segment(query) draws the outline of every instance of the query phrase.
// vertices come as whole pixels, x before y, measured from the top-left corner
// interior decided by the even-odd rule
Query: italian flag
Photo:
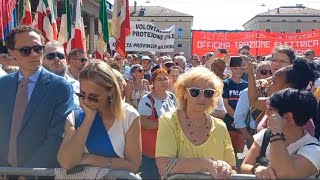
[[[95,56],[97,59],[103,59],[103,55],[106,49],[106,45],[109,41],[109,36],[108,23],[107,4],[107,0],[100,0],[100,5],[98,30],[98,36],[97,47],[96,51]]]
[[[73,25],[71,32],[71,39],[68,41],[67,50],[66,52],[69,53],[71,50],[76,49],[82,49],[85,53],[86,51],[86,42],[84,29],[84,25],[82,15],[82,1],[80,0],[73,0],[73,4],[72,13],[73,13],[72,18],[72,27]]]
[[[20,16],[19,16],[21,26],[22,25],[31,25],[32,23],[32,19],[31,8],[30,1],[28,0],[20,0]]]
[[[63,4],[61,20],[60,29],[58,37],[58,41],[64,46],[65,50],[66,50],[68,42],[71,37],[71,21],[72,23],[71,14],[71,8],[69,0],[64,0]]]
[[[130,33],[130,23],[129,8],[129,4],[128,0],[114,0],[114,5],[112,21],[112,35],[115,37],[116,41],[116,51],[124,58],[125,58],[125,54],[126,38]]]
[[[36,13],[34,21],[33,26],[38,29],[42,32],[46,42],[56,40],[58,39],[57,25],[53,8],[53,5],[52,0],[39,0],[39,2]]]

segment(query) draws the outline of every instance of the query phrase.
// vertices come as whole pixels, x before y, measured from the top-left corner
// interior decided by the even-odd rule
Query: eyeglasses
[[[158,81],[165,82],[169,80],[169,79],[165,77],[166,78],[157,78],[154,80]]]
[[[272,74],[271,70],[263,69],[259,71],[261,75],[265,75],[269,74],[272,75]]]
[[[137,72],[142,73],[144,71],[141,69],[134,71]]]
[[[167,63],[163,65],[165,66],[165,67],[169,69],[173,66],[175,66],[175,63]]]
[[[99,102],[99,98],[98,97],[88,96],[85,95],[80,93],[75,92],[76,95],[81,99],[86,99],[87,97],[88,101],[95,103],[98,103]]]
[[[45,57],[47,58],[45,59],[51,60],[55,60],[56,58],[61,59],[59,60],[65,59],[65,54],[57,52],[58,53],[48,53]]]
[[[244,55],[250,55],[250,53],[248,52],[244,52],[240,54]]]
[[[191,97],[197,97],[201,94],[199,93],[202,92],[206,98],[212,98],[216,92],[214,89],[209,89],[211,88],[204,89],[202,90],[196,87],[192,87],[190,88],[186,88],[186,89]]]
[[[35,53],[40,54],[42,54],[44,50],[45,47],[41,45],[35,45],[33,46],[26,46],[18,49],[14,49],[14,50],[18,50],[21,56],[26,57],[30,55],[32,50],[33,49]]]
[[[308,53],[304,54],[305,56],[309,56],[311,54],[306,54]]]
[[[122,58],[115,58],[116,61],[118,61],[122,60]]]
[[[271,63],[279,63],[281,65],[287,65],[292,64],[290,62],[283,60],[276,59],[272,58],[271,61]]]
[[[83,58],[77,59],[71,58],[74,60],[79,60],[83,63],[88,61],[88,59],[87,58]]]

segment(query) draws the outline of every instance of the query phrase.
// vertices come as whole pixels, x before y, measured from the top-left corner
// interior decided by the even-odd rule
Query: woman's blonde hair
[[[105,88],[105,89],[109,91],[113,89],[113,94],[108,105],[110,106],[113,117],[117,120],[121,120],[125,118],[125,115],[123,111],[123,102],[121,96],[119,85],[117,81],[116,77],[112,69],[109,65],[102,61],[91,61],[81,72],[79,78],[79,80],[86,79],[86,80],[90,80],[94,82],[98,85]]]
[[[218,100],[222,93],[223,89],[223,83],[221,79],[211,71],[204,67],[194,67],[196,68],[191,68],[190,70],[183,74],[179,76],[175,85],[174,90],[175,88],[175,93],[177,100],[178,108],[184,110],[186,109],[187,101],[186,103],[185,95],[187,92],[186,88],[191,87],[197,81],[202,80],[208,84],[212,89],[216,90],[216,94],[212,99],[211,104],[209,108],[205,110],[207,113],[211,114],[212,110],[216,107],[217,103]]]

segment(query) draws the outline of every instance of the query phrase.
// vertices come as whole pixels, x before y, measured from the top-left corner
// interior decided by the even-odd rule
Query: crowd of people
[[[230,56],[227,49],[218,49],[201,57],[195,54],[187,60],[183,53],[177,53],[172,57],[167,54],[158,55],[154,52],[129,53],[124,57],[117,53],[112,56],[106,52],[104,59],[96,59],[79,49],[74,49],[66,54],[63,46],[55,41],[45,43],[40,31],[29,26],[20,26],[10,32],[6,39],[6,47],[0,48],[0,93],[0,167],[51,168],[58,168],[55,172],[58,179],[73,178],[96,179],[105,177],[112,169],[121,169],[138,175],[143,179],[165,179],[174,174],[207,173],[218,179],[230,178],[232,174],[252,174],[261,179],[318,177],[320,168],[319,115],[318,105],[320,98],[320,63],[315,58],[315,51],[309,50],[302,56],[297,56],[293,48],[285,46],[275,46],[270,55],[255,57],[251,55],[249,46],[244,46],[239,49],[238,56]],[[243,160],[238,157],[238,153],[243,153],[246,146],[249,150]],[[13,178],[29,178],[18,176]]]

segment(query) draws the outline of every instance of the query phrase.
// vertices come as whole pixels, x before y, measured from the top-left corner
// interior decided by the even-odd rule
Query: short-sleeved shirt
[[[320,144],[318,140],[305,131],[305,135],[301,138],[295,142],[289,145],[287,148],[289,155],[299,154],[309,160],[315,167],[319,172],[320,168],[320,147],[316,145],[306,145],[312,143]],[[260,131],[260,132],[253,136],[255,142],[261,147],[262,145],[263,137],[266,130],[267,129],[264,129]],[[266,150],[266,155],[267,159],[270,159],[270,144],[269,144]]]
[[[234,82],[231,78],[227,78],[229,79],[224,80],[224,86],[223,93],[222,97],[225,99],[228,99],[228,104],[235,110],[238,100],[240,96],[240,92],[246,88],[248,87],[248,82],[243,80],[239,81],[241,82],[239,83]]]
[[[154,106],[156,110],[158,117],[160,117],[163,113],[171,111],[176,109],[176,98],[174,94],[172,92],[166,91],[167,95],[167,98],[163,100],[159,100],[154,97],[153,98],[155,102],[154,101]],[[152,113],[152,104],[150,98],[147,96],[149,95],[153,96],[152,95],[151,93],[146,93],[141,99],[139,103],[138,110],[139,114],[141,115],[150,116]]]
[[[207,140],[202,144],[197,146],[193,144],[188,140],[183,131],[181,127],[177,116],[177,112],[176,111],[167,113],[161,116],[159,123],[159,127],[158,131],[156,149],[156,157],[165,157],[188,158],[213,158],[217,160],[222,160],[228,163],[229,165],[234,166],[236,165],[235,156],[230,137],[225,124],[221,119],[215,118],[211,116],[212,124],[209,136]]]
[[[106,130],[108,135],[111,142],[109,149],[113,149],[117,156],[124,159],[125,143],[126,134],[130,128],[130,127],[133,122],[139,115],[139,114],[136,109],[135,109],[130,105],[125,103],[124,107],[125,117],[124,119],[120,120],[116,120],[110,129],[104,129]],[[104,147],[99,145],[103,143],[98,140],[101,140],[101,137],[97,138],[95,138],[89,139],[95,142],[88,142],[88,138],[87,140],[85,150],[84,148],[84,153],[91,153],[87,146],[88,143],[93,144],[97,144],[96,148],[97,147]],[[74,113],[70,113],[68,117],[68,121],[75,127],[75,115]],[[101,152],[103,154],[107,154],[110,152],[105,152],[103,151],[107,151],[107,147],[106,149],[98,149],[97,151]],[[81,110],[78,118],[84,118],[85,115],[83,111]],[[96,126],[91,126],[90,131],[97,131],[97,129],[93,128]],[[99,119],[99,115],[97,114],[94,121],[98,121]]]

